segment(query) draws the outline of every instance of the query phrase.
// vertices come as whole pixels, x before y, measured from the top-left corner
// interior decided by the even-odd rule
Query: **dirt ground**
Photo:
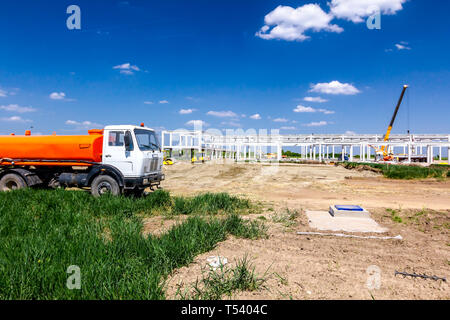
[[[227,258],[231,267],[247,254],[257,273],[267,279],[264,289],[253,292],[245,292],[234,294],[233,299],[450,299],[449,282],[407,278],[395,275],[395,271],[414,272],[448,278],[450,269],[450,181],[427,180],[423,181],[404,181],[388,180],[373,172],[360,172],[327,165],[276,165],[217,163],[200,164],[178,163],[166,168],[166,180],[162,186],[174,194],[190,195],[205,192],[227,192],[245,197],[262,204],[261,212],[245,218],[263,220],[268,228],[269,238],[257,240],[244,240],[231,237],[217,246],[213,251],[198,256],[192,264],[176,271],[169,279],[167,285],[168,298],[176,298],[176,288],[189,289],[207,265],[206,259],[210,256],[222,256]],[[331,204],[360,204],[372,213],[372,218],[390,231],[381,235],[392,236],[402,235],[403,240],[380,240],[297,235],[297,231],[318,231],[310,228],[304,210],[327,210]],[[380,289],[368,289],[366,283],[370,278],[367,270],[369,266],[377,266],[381,273]],[[166,228],[175,222],[147,221],[148,226],[155,225]],[[299,213],[285,219],[281,219],[287,210]],[[148,233],[158,233],[159,227],[147,227]]]

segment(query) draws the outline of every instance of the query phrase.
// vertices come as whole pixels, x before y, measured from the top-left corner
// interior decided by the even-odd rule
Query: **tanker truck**
[[[158,140],[155,131],[141,124],[141,126],[123,125],[107,126],[103,129],[97,129],[89,130],[87,135],[60,136],[55,134],[47,136],[33,135],[28,131],[23,135],[0,136],[0,191],[6,191],[30,187],[58,188],[75,187],[85,189],[89,189],[94,196],[100,196],[107,193],[115,195],[130,193],[141,196],[146,188],[160,188],[160,183],[165,177],[162,172],[163,154]]]

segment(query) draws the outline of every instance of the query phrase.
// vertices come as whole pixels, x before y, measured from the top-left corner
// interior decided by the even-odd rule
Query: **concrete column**
[[[447,162],[450,166],[450,147],[448,147],[447,152]]]
[[[447,162],[450,166],[450,135],[448,138],[449,145],[447,149]]]
[[[319,144],[319,162],[323,161],[322,160],[322,146],[323,145]]]
[[[282,157],[282,148],[281,144],[278,144],[277,147],[277,157],[278,161],[281,161]]]
[[[353,154],[353,145],[351,145],[350,148],[350,161],[353,162],[354,161]]]
[[[431,164],[432,162],[432,155],[433,151],[432,150],[432,146],[428,145],[427,148],[427,163]]]
[[[334,161],[335,155],[335,147],[333,144],[332,149],[332,157]]]
[[[411,163],[411,154],[412,150],[411,148],[411,144],[408,144],[408,162]]]

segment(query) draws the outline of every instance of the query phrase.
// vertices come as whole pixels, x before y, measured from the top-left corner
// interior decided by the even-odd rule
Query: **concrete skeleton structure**
[[[450,134],[403,134],[391,135],[389,142],[383,142],[383,135],[363,134],[355,134],[351,135],[345,134],[292,135],[268,134],[222,134],[199,131],[162,131],[161,136],[163,149],[169,152],[171,158],[176,151],[184,154],[190,150],[192,158],[196,152],[213,159],[233,159],[237,161],[270,159],[273,155],[277,160],[281,160],[283,147],[293,148],[298,147],[297,153],[301,154],[303,159],[320,161],[335,160],[342,160],[345,154],[350,162],[359,157],[358,161],[367,162],[375,161],[375,151],[372,147],[388,146],[390,153],[401,154],[404,162],[409,163],[425,158],[427,163],[433,163],[435,156],[441,163],[445,155],[450,155]],[[342,155],[339,159],[335,155]]]

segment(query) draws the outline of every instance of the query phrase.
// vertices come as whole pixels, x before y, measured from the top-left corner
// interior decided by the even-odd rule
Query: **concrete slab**
[[[306,214],[309,220],[310,227],[323,231],[342,231],[349,232],[372,233],[383,233],[389,230],[380,226],[376,221],[369,217],[361,217],[331,216],[329,212],[325,211],[306,211]]]

